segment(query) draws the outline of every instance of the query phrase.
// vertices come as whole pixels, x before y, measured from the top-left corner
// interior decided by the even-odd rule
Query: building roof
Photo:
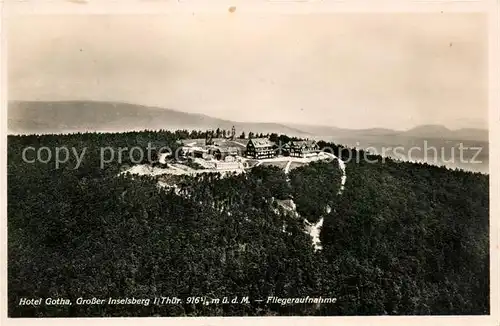
[[[209,145],[208,150],[210,150],[222,153],[239,153],[240,149],[241,148],[229,146],[220,147],[218,146],[210,146]]]
[[[290,146],[302,148],[311,148],[315,146],[316,146],[316,142],[313,140],[305,140],[301,141],[292,141],[290,144]]]
[[[270,147],[274,146],[274,143],[272,142],[267,138],[253,138],[248,141],[251,142],[252,142],[255,147]]]
[[[181,150],[189,153],[194,152],[207,152],[207,150],[201,147],[195,146],[184,146],[180,148],[182,149]]]

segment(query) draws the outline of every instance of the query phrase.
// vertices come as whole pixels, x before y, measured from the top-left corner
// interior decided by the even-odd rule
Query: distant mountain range
[[[93,131],[115,132],[147,129],[151,130],[164,129],[170,130],[185,129],[195,129],[202,130],[219,128],[229,130],[234,125],[238,133],[251,131],[257,133],[275,133],[301,137],[316,138],[322,136],[345,138],[360,138],[385,136],[458,140],[488,141],[488,131],[483,129],[465,129],[451,130],[441,125],[424,125],[405,131],[378,128],[361,130],[345,129],[328,126],[251,122],[238,122],[216,118],[201,114],[187,113],[169,109],[114,102],[68,101],[49,102],[33,101],[11,101],[8,107],[8,127],[9,133],[17,134],[38,133],[63,133]]]
[[[215,118],[206,115],[181,112],[175,110],[124,103],[80,101],[48,102],[13,102],[9,102],[8,113],[8,130],[12,133],[63,133],[83,131],[98,131],[113,132],[148,129],[153,130],[163,129],[167,130],[190,129],[202,130],[219,128],[229,130],[234,126],[239,133],[251,131],[258,133],[274,132],[293,135],[305,135],[309,133],[278,123],[251,123],[237,122]]]
[[[357,129],[344,129],[335,127],[302,125],[293,124],[292,127],[317,136],[323,136],[334,137],[342,139],[347,138],[355,138],[366,139],[376,137],[397,137],[431,139],[456,140],[466,140],[488,142],[488,130],[476,128],[464,128],[455,130],[451,130],[441,125],[421,125],[411,129],[403,131],[383,128]]]

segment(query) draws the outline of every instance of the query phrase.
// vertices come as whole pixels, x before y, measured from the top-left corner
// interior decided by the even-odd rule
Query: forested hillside
[[[340,173],[337,162],[316,163],[294,169],[287,175],[277,167],[256,167],[246,173],[223,178],[218,173],[179,178],[177,190],[158,187],[158,178],[119,174],[132,161],[125,156],[121,163],[115,160],[100,168],[99,147],[146,147],[148,142],[160,146],[178,147],[176,140],[201,135],[184,131],[174,133],[145,131],[116,134],[93,134],[8,136],[8,286],[9,315],[13,317],[60,316],[141,316],[328,315],[489,314],[488,175],[447,169],[432,166],[389,161],[385,163],[347,162],[345,190],[339,195]],[[335,304],[302,304],[286,306],[262,303],[205,305],[184,304],[159,306],[123,305],[18,306],[19,298],[105,298],[111,297],[197,296],[248,296],[252,299],[265,299],[269,296],[290,297],[336,297]],[[82,165],[76,170],[74,157],[57,169],[53,163],[25,163],[21,153],[26,146],[54,148],[60,146],[87,148]],[[314,221],[324,216],[321,238],[323,250],[315,252],[309,235],[304,232],[304,219]],[[279,205],[278,200],[294,199],[298,217]],[[322,144],[336,149],[336,144]]]
[[[321,236],[325,254],[334,266],[340,266],[337,291],[341,297],[348,298],[337,306],[339,314],[352,313],[355,306],[357,313],[377,314],[382,310],[390,314],[468,314],[487,313],[489,305],[488,204],[488,176],[466,172],[446,170],[435,166],[400,163],[389,160],[385,164],[353,163],[347,165],[347,180],[344,192],[336,207],[325,220]]]

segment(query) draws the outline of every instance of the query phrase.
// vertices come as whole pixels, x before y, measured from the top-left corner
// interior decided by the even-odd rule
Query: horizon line
[[[188,112],[156,105],[149,105],[123,101],[90,100],[28,100],[8,99],[7,104],[14,102],[33,102],[46,103],[53,102],[58,103],[71,102],[75,103],[78,102],[82,103],[87,102],[94,103],[123,104],[143,107],[151,109],[168,110],[190,115],[201,115],[210,118],[221,120],[226,122],[235,123],[252,124],[250,123],[261,124],[274,124],[281,125],[286,127],[295,128],[298,126],[323,127],[342,130],[355,131],[360,131],[378,129],[383,129],[395,132],[407,132],[420,127],[441,127],[453,132],[462,130],[473,129],[485,131],[489,132],[489,127],[467,127],[455,128],[453,129],[445,125],[437,123],[421,124],[414,125],[413,127],[406,129],[396,129],[388,127],[382,127],[378,126],[367,128],[363,128],[357,129],[353,128],[341,127],[330,125],[313,124],[309,123],[291,122],[261,121],[246,121],[230,120],[228,119],[196,112]],[[297,130],[304,133],[309,133],[301,130]],[[7,117],[9,119],[8,114]]]

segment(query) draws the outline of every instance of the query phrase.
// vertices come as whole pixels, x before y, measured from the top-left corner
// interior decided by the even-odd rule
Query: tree
[[[181,146],[177,141],[196,134],[185,129],[173,132],[138,131],[121,133],[80,133],[64,135],[9,135],[7,141],[8,312],[10,317],[171,316],[353,315],[412,315],[489,314],[489,176],[416,163],[374,160],[370,163],[364,160],[346,162],[347,181],[341,195],[339,191],[342,173],[337,162],[318,162],[295,167],[286,176],[282,167],[260,165],[244,173],[224,176],[220,174],[141,176],[121,172],[135,164],[126,154],[121,162],[114,160],[100,168],[100,148],[140,147],[145,153],[149,142],[158,148]],[[19,297],[64,298],[75,300],[79,297],[148,298],[165,293],[185,299],[194,296],[264,298],[268,296],[289,297],[338,297],[336,304],[308,305],[206,305],[200,304],[158,305],[19,305]],[[73,154],[63,167],[56,168],[55,163],[25,163],[22,153],[27,146],[54,148],[63,144],[69,148],[87,149],[78,168]],[[324,250],[315,252],[304,222],[305,218],[312,223],[324,218],[319,236]],[[362,157],[364,152],[346,148],[353,157]],[[291,198],[296,205],[296,212],[291,213]],[[335,144],[323,142],[324,147],[335,148]],[[160,187],[160,180],[172,188]]]

